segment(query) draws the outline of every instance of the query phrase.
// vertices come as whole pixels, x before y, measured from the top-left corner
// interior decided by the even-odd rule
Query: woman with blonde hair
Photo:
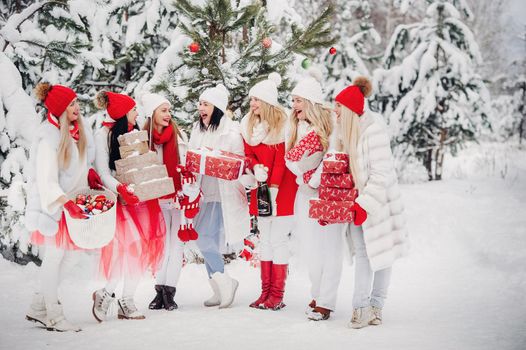
[[[53,85],[46,83],[39,83],[35,89],[36,97],[45,104],[47,111],[47,117],[40,126],[35,140],[30,150],[29,167],[28,173],[29,177],[28,203],[26,209],[26,227],[32,234],[31,243],[45,246],[45,252],[42,262],[40,277],[40,289],[33,297],[26,319],[43,324],[48,330],[65,331],[80,331],[79,327],[75,326],[66,319],[63,312],[63,306],[58,299],[58,288],[65,271],[76,259],[77,255],[74,251],[79,249],[71,239],[65,219],[64,211],[67,210],[70,216],[77,219],[88,218],[83,210],[72,201],[67,199],[67,194],[89,185],[93,188],[99,188],[101,184],[98,174],[88,166],[94,161],[95,152],[94,145],[90,130],[84,126],[76,94],[72,89],[61,85]]]
[[[250,214],[258,217],[258,227],[260,235],[260,262],[262,291],[258,299],[250,304],[250,307],[277,310],[284,307],[283,299],[288,267],[289,253],[288,236],[293,226],[294,202],[297,189],[296,178],[285,166],[285,129],[287,117],[283,109],[279,104],[277,87],[281,82],[281,77],[276,73],[271,73],[267,79],[257,83],[249,90],[250,104],[250,111],[241,121],[241,133],[243,137],[245,154],[249,161],[248,168],[252,170],[258,183],[267,182],[271,197],[271,216],[259,216],[258,207],[257,189],[253,189],[250,194]]]
[[[291,93],[293,100],[293,111],[291,117],[290,135],[287,140],[289,149],[286,159],[295,149],[306,150],[298,161],[287,161],[287,167],[295,174],[300,185],[295,202],[295,212],[296,226],[294,231],[300,241],[302,247],[301,252],[305,255],[302,260],[306,260],[311,284],[311,293],[312,299],[308,306],[306,313],[308,318],[315,321],[327,320],[335,307],[343,260],[342,241],[343,224],[336,224],[321,226],[316,220],[309,218],[309,199],[317,196],[321,169],[320,165],[324,154],[329,147],[329,141],[333,126],[330,110],[324,106],[324,100],[321,86],[319,82],[321,75],[318,71],[310,70],[311,76],[300,81]],[[301,148],[302,141],[309,139]],[[297,154],[296,159],[301,156]]]
[[[360,328],[370,325],[380,325],[382,321],[382,312],[391,276],[391,267],[395,260],[405,254],[407,249],[407,234],[398,184],[386,126],[381,117],[365,108],[365,99],[371,94],[372,88],[371,82],[366,77],[357,77],[352,84],[344,89],[336,96],[335,111],[337,118],[337,132],[341,149],[349,155],[350,163],[350,170],[359,193],[352,209],[356,220],[349,225],[347,239],[356,257],[354,292],[353,299],[353,312],[349,327]]]

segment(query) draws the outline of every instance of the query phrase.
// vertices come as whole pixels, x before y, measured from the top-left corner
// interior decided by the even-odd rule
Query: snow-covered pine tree
[[[374,57],[379,51],[378,46],[382,40],[374,28],[374,25],[371,19],[371,6],[369,0],[360,0],[358,1],[338,2],[335,6],[335,14],[331,22],[335,33],[338,33],[338,38],[335,44],[336,52],[335,54],[330,53],[329,50],[325,50],[323,60],[327,69],[327,77],[325,85],[325,91],[328,100],[334,99],[335,94],[350,84],[355,77],[359,75],[369,75],[369,70],[368,65]]]
[[[471,30],[461,20],[461,13],[469,18],[471,13],[464,0],[431,0],[425,18],[420,22],[397,26],[384,55],[384,68],[376,70],[374,74],[377,85],[377,91],[375,104],[388,120],[396,139],[396,143],[400,144],[406,156],[416,156],[426,167],[429,180],[440,180],[445,152],[455,153],[467,140],[476,140],[482,127],[487,125],[487,111],[489,96],[486,86],[475,70],[482,60]]]
[[[329,7],[304,28],[292,24],[287,42],[279,43],[273,36],[276,29],[265,17],[265,8],[259,0],[250,3],[225,0],[208,0],[202,6],[194,5],[190,0],[177,0],[175,4],[179,15],[179,28],[173,36],[174,42],[159,59],[157,73],[149,84],[149,89],[167,95],[173,102],[180,123],[187,124],[193,121],[199,94],[205,89],[220,83],[227,87],[230,93],[230,110],[238,117],[241,113],[240,107],[247,102],[248,91],[253,84],[267,77],[269,73],[276,71],[283,76],[282,90],[287,88],[286,70],[291,64],[294,53],[308,54],[310,49],[331,45],[333,40],[330,36],[330,28],[328,20],[333,8]]]

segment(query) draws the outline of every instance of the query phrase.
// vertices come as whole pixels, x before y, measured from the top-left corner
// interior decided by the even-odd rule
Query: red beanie
[[[47,83],[39,83],[36,88],[37,97],[44,102],[44,104],[49,112],[57,118],[61,116],[64,112],[68,106],[77,96],[75,92],[71,89],[67,87],[60,85],[51,85]]]
[[[131,109],[135,107],[136,103],[132,98],[126,95],[110,92],[105,92],[108,100],[106,109],[107,109],[108,114],[112,119],[117,120],[125,116]]]
[[[364,108],[365,98],[371,94],[372,90],[372,85],[369,79],[365,77],[360,76],[353,81],[353,85],[351,85],[342,90],[336,97],[335,100],[348,108],[359,115],[362,115],[364,112]]]

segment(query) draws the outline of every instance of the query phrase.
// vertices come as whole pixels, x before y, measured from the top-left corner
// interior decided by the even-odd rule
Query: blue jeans
[[[195,229],[197,232],[199,237],[196,243],[204,258],[207,271],[209,277],[216,272],[224,273],[224,262],[222,254],[220,252],[220,247],[221,235],[224,230],[221,202],[206,202],[201,204],[201,208],[195,220]]]

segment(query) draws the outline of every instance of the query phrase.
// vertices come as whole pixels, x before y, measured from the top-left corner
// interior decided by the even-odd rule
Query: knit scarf
[[[76,141],[80,140],[79,139],[79,125],[77,120],[75,120],[72,124],[69,130],[71,137]],[[53,116],[49,111],[47,115],[47,120],[53,125],[57,127],[60,131],[60,126],[57,118]]]
[[[177,166],[179,163],[179,156],[177,148],[177,136],[174,132],[174,129],[172,125],[168,125],[170,126],[165,127],[161,133],[158,133],[154,128],[153,133],[153,143],[156,145],[163,145],[163,162],[167,169],[168,175],[172,178],[176,192],[181,190],[181,183],[180,174],[177,170]],[[171,197],[170,195],[167,197]]]

